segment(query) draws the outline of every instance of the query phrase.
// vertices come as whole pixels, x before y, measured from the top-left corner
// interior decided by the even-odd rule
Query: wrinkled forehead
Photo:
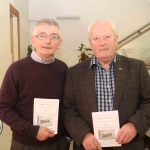
[[[97,35],[101,36],[109,34],[110,35],[115,35],[115,32],[110,23],[105,23],[107,22],[103,23],[99,22],[99,23],[94,24],[91,29],[91,35]]]

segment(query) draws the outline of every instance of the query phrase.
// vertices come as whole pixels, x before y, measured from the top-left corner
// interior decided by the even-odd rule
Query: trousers
[[[60,140],[54,143],[44,147],[36,147],[24,145],[20,143],[19,143],[16,141],[12,139],[11,147],[10,150],[69,150],[70,143],[68,141],[64,135]]]

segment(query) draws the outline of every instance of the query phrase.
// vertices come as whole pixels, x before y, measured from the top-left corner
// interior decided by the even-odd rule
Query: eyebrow
[[[106,35],[102,35],[104,36],[112,36],[112,34],[104,34]],[[100,37],[101,35],[94,35],[96,36],[92,36],[95,37]]]
[[[47,34],[44,32],[40,32],[37,34]]]

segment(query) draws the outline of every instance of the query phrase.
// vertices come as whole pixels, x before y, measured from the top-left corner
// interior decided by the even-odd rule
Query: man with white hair
[[[59,109],[58,124],[58,134],[53,134],[55,132],[44,126],[33,125],[33,112],[34,98],[55,99],[59,99],[59,103],[61,106],[62,102],[64,83],[66,74],[67,66],[65,63],[55,58],[54,54],[61,44],[62,43],[61,34],[61,30],[57,22],[51,19],[43,19],[38,21],[34,28],[33,32],[33,36],[31,38],[32,44],[35,49],[33,50],[32,55],[15,62],[11,64],[7,71],[2,84],[0,94],[0,117],[2,121],[9,125],[13,133],[12,138],[11,150],[69,150],[69,143],[65,135],[65,129],[63,123],[61,114]]]
[[[93,54],[92,58],[84,61],[68,69],[66,77],[65,89],[64,89],[63,114],[65,126],[68,132],[74,141],[74,150],[140,150],[144,150],[144,142],[143,138],[146,132],[150,126],[150,80],[148,72],[145,65],[143,61],[138,60],[121,56],[114,53],[116,49],[118,41],[118,36],[116,32],[114,24],[112,22],[103,20],[99,20],[89,26],[89,40]],[[115,138],[116,142],[123,145],[119,147],[108,147],[102,148],[100,144],[94,135],[92,117],[92,112],[98,112],[111,111],[114,110],[118,110],[119,115],[120,129]]]

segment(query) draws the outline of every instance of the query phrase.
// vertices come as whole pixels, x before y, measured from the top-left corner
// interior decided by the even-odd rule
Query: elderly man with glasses
[[[7,71],[2,84],[0,96],[0,117],[2,121],[9,125],[12,131],[12,139],[11,150],[69,150],[69,143],[65,135],[65,130],[60,112],[59,110],[58,119],[58,129],[57,134],[54,134],[54,131],[44,126],[33,125],[33,118],[34,98],[53,99],[59,99],[59,104],[62,105],[62,100],[64,84],[67,67],[65,63],[55,58],[54,54],[61,44],[62,43],[61,34],[61,30],[58,24],[54,20],[50,19],[43,19],[38,21],[33,30],[33,35],[31,39],[34,49],[31,55],[27,57],[15,62],[11,64]]]

